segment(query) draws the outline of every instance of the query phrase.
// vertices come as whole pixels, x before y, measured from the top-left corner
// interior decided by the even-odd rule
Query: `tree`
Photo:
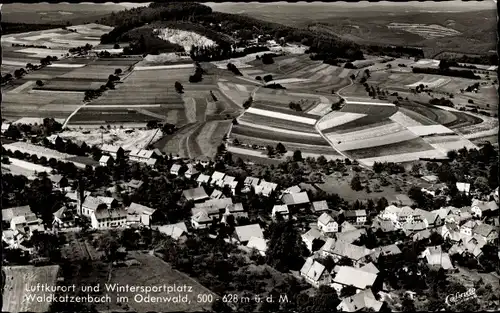
[[[44,85],[44,84],[41,80],[37,80],[36,83],[36,85],[40,87]]]
[[[119,75],[122,74],[122,69],[118,68],[116,69],[115,69],[114,73],[115,75]]]
[[[280,154],[285,154],[287,151],[285,147],[282,143],[278,143],[276,147],[276,152]]]
[[[451,150],[447,152],[447,157],[452,161],[453,161],[457,158],[458,154],[456,150]]]
[[[484,194],[488,193],[490,192],[490,188],[487,177],[480,176],[476,178],[476,179],[474,182],[474,189]]]
[[[158,125],[157,121],[148,121],[146,125],[147,128],[150,129],[154,129],[158,127]]]
[[[297,151],[294,151],[293,157],[293,161],[298,162],[304,161],[303,160],[302,154],[300,150],[295,150]]]
[[[113,49],[120,49],[120,45],[117,43],[115,43],[113,47]]]
[[[273,147],[269,145],[266,147],[267,153],[267,154],[269,157],[273,157],[275,154],[276,153]]]
[[[263,78],[264,82],[266,82],[266,83],[272,80],[273,80],[273,76],[269,74],[267,76],[266,74]]]
[[[184,91],[183,92],[184,88],[180,82],[176,81],[174,85],[175,89],[176,89],[177,93],[182,94]]]
[[[270,225],[270,241],[268,246],[269,248],[266,253],[267,263],[280,271],[284,272],[293,269],[299,269],[303,262],[301,257],[307,249],[301,239],[293,220]]]
[[[362,186],[360,177],[357,173],[352,179],[350,185],[352,190],[357,191],[359,191],[363,189],[363,186]]]

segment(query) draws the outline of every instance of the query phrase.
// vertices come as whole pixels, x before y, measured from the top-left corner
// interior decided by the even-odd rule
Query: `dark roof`
[[[99,208],[95,211],[95,215],[97,219],[114,218],[126,218],[127,216],[127,212],[122,208],[114,209],[102,208],[103,207]]]
[[[310,202],[308,196],[306,192],[301,192],[299,193],[295,193],[287,194],[283,195],[282,199],[283,203],[287,204],[288,205],[295,205],[308,203]]]
[[[196,187],[198,188],[187,189],[189,190],[184,190],[183,193],[184,197],[188,200],[192,200],[195,201],[204,199],[208,198],[208,196],[203,188],[204,187]]]

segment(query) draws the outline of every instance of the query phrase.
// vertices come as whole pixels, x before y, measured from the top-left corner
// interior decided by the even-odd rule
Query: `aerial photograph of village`
[[[2,312],[359,312],[500,311],[499,192],[497,9],[495,1],[451,1],[435,2],[315,2],[233,3],[229,2],[73,3],[9,3],[1,5],[1,108]]]

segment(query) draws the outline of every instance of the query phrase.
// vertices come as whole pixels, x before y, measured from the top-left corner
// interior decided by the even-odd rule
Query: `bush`
[[[266,83],[272,80],[273,79],[272,75],[268,74],[269,75],[265,75],[263,78],[264,82],[266,82]]]
[[[40,87],[44,85],[44,84],[41,80],[37,80],[36,83],[36,85]]]

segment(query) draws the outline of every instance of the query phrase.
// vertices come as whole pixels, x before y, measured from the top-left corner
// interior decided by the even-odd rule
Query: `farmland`
[[[36,266],[4,266],[1,270],[5,272],[6,278],[5,285],[3,289],[2,299],[3,297],[2,311],[7,312],[45,312],[49,311],[51,302],[45,301],[25,301],[25,296],[33,294],[37,296],[48,296],[54,293],[41,291],[32,293],[26,291],[29,286],[35,286],[38,284],[46,284],[50,286],[55,286],[59,269],[58,265],[34,267]]]

